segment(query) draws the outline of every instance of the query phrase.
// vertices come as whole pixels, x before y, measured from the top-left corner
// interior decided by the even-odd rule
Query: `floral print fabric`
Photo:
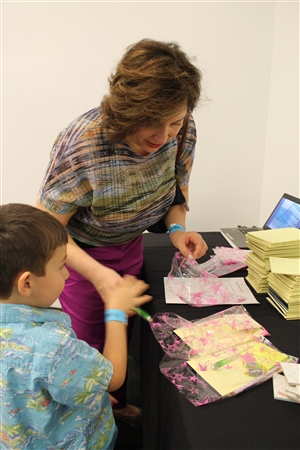
[[[101,354],[83,341],[77,339],[70,325],[70,316],[55,310],[36,308],[24,305],[8,304],[0,304],[0,334],[1,342],[0,361],[1,373],[0,377],[1,409],[1,449],[32,449],[43,450],[66,449],[70,450],[105,449],[113,449],[117,433],[107,389],[113,372],[112,363],[104,358]]]

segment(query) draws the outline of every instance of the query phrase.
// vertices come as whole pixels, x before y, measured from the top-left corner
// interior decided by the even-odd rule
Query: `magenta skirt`
[[[98,293],[92,284],[72,269],[68,267],[70,274],[69,278],[66,280],[65,287],[59,298],[63,311],[70,315],[73,329],[79,339],[86,341],[89,345],[101,351],[103,350],[104,340],[104,305],[102,300]],[[84,251],[96,260],[105,266],[113,269],[121,275],[128,274],[140,277],[143,263],[143,254],[142,235],[134,240],[124,244],[118,245],[101,247],[85,248]]]
[[[65,287],[59,298],[63,311],[69,315],[71,319],[72,327],[77,337],[102,352],[105,338],[104,313],[104,303],[92,284],[72,269],[68,267],[70,274],[69,278],[66,280]],[[102,247],[84,248],[83,250],[96,260],[105,266],[113,269],[121,275],[127,274],[140,277],[143,263],[143,251],[142,236],[124,244]],[[113,394],[119,401],[118,407],[122,407],[126,405],[126,381],[124,386]],[[133,321],[130,319],[128,329],[129,337],[131,330]]]

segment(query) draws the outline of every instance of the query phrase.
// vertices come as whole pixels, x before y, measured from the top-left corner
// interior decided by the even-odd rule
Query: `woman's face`
[[[137,131],[131,135],[127,136],[126,140],[131,149],[138,154],[143,156],[147,156],[152,153],[158,150],[161,146],[165,145],[168,141],[177,135],[182,126],[184,122],[185,117],[187,113],[187,107],[183,107],[177,114],[173,116],[157,128],[141,128]]]

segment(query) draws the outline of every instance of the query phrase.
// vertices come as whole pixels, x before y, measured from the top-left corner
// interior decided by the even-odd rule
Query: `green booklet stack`
[[[252,251],[247,255],[246,262],[248,266],[248,274],[246,278],[248,282],[252,285],[256,292],[261,293],[268,293],[269,289],[269,283],[268,278],[271,272],[270,261],[270,257],[289,258],[300,258],[300,230],[296,228],[281,228],[283,229],[269,230],[264,230],[247,233],[246,238],[248,248]]]

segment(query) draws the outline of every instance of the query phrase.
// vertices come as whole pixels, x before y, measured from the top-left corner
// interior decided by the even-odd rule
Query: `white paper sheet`
[[[286,363],[281,363],[281,366],[283,370],[285,376],[287,380],[290,385],[296,385],[300,386],[300,364]]]
[[[298,403],[300,403],[300,399],[296,389],[300,386],[291,386],[289,385],[285,376],[277,373],[276,372],[273,376],[273,389],[274,399],[293,402]]]
[[[254,296],[251,291],[246,284],[244,278],[238,277],[233,278],[222,278],[222,281],[225,285],[228,290],[234,294],[237,294],[246,298],[246,300],[242,302],[242,304],[260,304],[259,303]],[[180,299],[176,295],[169,291],[166,281],[168,277],[164,277],[165,301],[168,304],[188,304]],[[238,302],[233,300],[232,303],[227,304],[241,304],[241,302]]]

